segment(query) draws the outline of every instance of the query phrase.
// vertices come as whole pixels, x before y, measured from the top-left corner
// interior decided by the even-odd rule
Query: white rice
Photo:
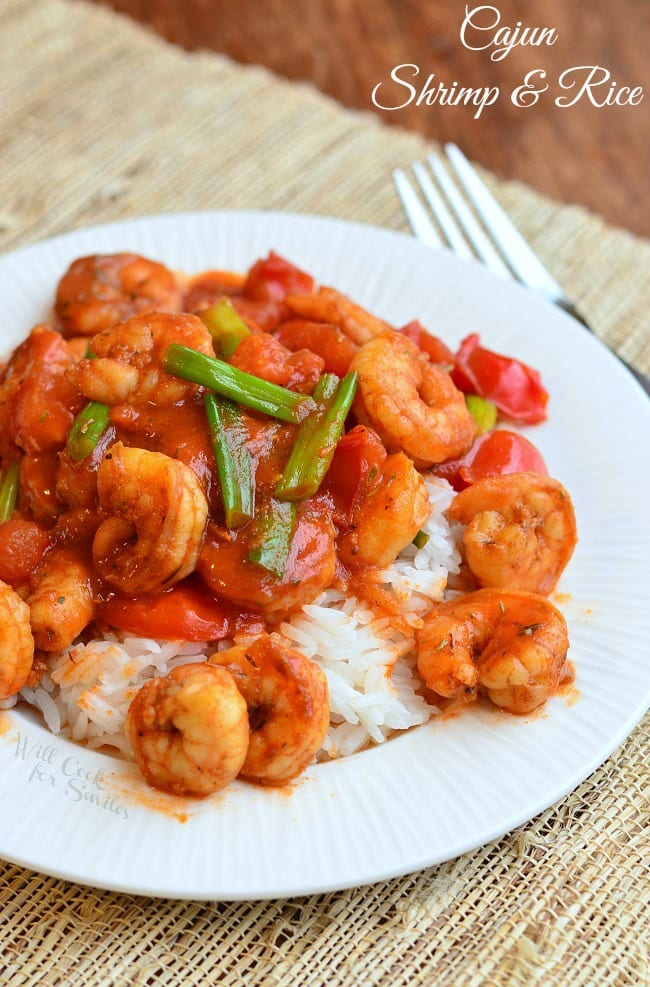
[[[129,744],[124,732],[124,723],[130,702],[147,679],[166,674],[177,666],[205,659],[209,649],[206,645],[176,641],[161,641],[124,635],[106,634],[104,639],[73,646],[53,659],[48,673],[44,674],[36,689],[23,688],[20,697],[40,710],[49,729],[77,741],[84,741],[92,748],[115,748],[126,756],[130,756]]]
[[[382,743],[392,732],[425,722],[432,710],[415,691],[417,683],[407,662],[402,660],[413,651],[413,637],[391,628],[389,617],[378,617],[361,602],[334,590],[328,590],[313,603],[302,608],[302,612],[281,625],[280,632],[290,644],[323,667],[328,681],[330,697],[331,725],[323,750],[331,757],[348,755],[371,741]]]
[[[330,693],[331,727],[323,749],[323,756],[346,756],[372,743],[381,743],[393,733],[425,722],[437,709],[426,703],[418,692],[419,681],[415,672],[414,633],[432,604],[444,597],[448,574],[458,572],[460,561],[456,533],[444,515],[455,493],[444,480],[425,479],[433,514],[423,529],[430,538],[422,549],[409,545],[392,565],[378,575],[378,583],[398,599],[406,621],[402,631],[393,627],[389,616],[378,616],[366,603],[331,588],[279,626],[278,633],[285,641],[321,665],[327,677]],[[19,697],[40,710],[50,730],[97,748],[113,748],[129,758],[129,745],[123,730],[126,714],[132,698],[148,678],[163,675],[180,665],[203,660],[211,649],[208,645],[138,638],[122,634],[108,634],[101,640],[75,645],[51,660],[49,670],[34,689],[24,688]],[[8,708],[12,701],[5,701],[0,707]]]

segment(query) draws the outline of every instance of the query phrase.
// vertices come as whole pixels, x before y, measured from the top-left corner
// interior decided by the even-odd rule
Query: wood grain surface
[[[558,35],[554,45],[516,47],[502,60],[491,60],[491,50],[470,51],[460,41],[460,29],[465,13],[465,0],[209,0],[102,0],[188,50],[206,48],[225,53],[238,62],[263,65],[290,79],[307,81],[347,106],[377,112],[386,123],[412,129],[439,141],[455,140],[471,158],[485,165],[501,177],[519,179],[561,201],[583,204],[617,225],[644,236],[650,232],[648,166],[650,79],[646,41],[650,27],[650,2],[642,0],[500,0],[500,27],[553,27]],[[384,82],[376,100],[386,105],[400,104],[410,95],[405,86],[389,82],[393,67],[407,63],[419,67],[419,76],[410,78],[418,91],[431,73],[434,86],[499,87],[499,98],[475,120],[473,107],[414,104],[390,111],[374,108],[371,96],[374,86]],[[643,86],[643,98],[639,105],[595,107],[585,94],[576,105],[562,109],[554,105],[560,73],[573,67],[599,65],[611,72],[611,81],[592,92],[597,100],[603,100],[613,80],[620,86]],[[551,88],[533,108],[517,108],[509,97],[530,69],[545,69]],[[470,43],[487,43],[493,32],[467,32]],[[495,16],[488,10],[480,14],[485,25]]]

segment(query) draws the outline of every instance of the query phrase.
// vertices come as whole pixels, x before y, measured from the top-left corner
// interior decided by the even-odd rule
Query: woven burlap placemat
[[[648,984],[648,718],[620,750],[570,796],[518,831],[473,853],[415,875],[356,890],[271,903],[207,904],[159,901],[81,888],[0,862],[0,985],[88,985],[92,987],[177,984],[344,985],[613,985]],[[383,127],[368,116],[349,113],[307,87],[284,83],[261,70],[241,68],[217,56],[177,52],[113,13],[69,0],[4,0],[0,10],[1,67],[0,250],[86,225],[147,213],[218,208],[259,208],[321,213],[406,230],[390,180],[391,169],[422,155],[427,146],[416,136]],[[648,329],[650,247],[577,208],[559,207],[520,185],[493,183],[495,191],[538,252],[602,337],[629,360],[650,371],[650,333]]]

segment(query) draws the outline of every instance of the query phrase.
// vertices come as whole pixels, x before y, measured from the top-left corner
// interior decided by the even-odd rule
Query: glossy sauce
[[[66,378],[66,369],[84,355],[87,339],[66,343],[56,331],[39,326],[15,352],[0,386],[11,399],[4,407],[5,422],[11,421],[12,453],[20,462],[20,497],[18,518],[0,526],[0,577],[27,592],[47,571],[51,552],[72,554],[87,561],[95,532],[102,521],[97,492],[97,471],[107,451],[116,442],[165,454],[186,464],[197,477],[210,505],[210,519],[192,590],[221,603],[224,614],[223,634],[259,628],[261,615],[274,623],[333,583],[350,585],[354,565],[341,566],[336,553],[335,503],[332,489],[299,504],[284,576],[279,577],[246,558],[258,534],[254,520],[235,532],[225,529],[219,479],[204,408],[202,389],[196,388],[183,400],[162,406],[134,395],[128,403],[110,408],[110,423],[91,454],[78,462],[64,449],[69,429],[84,400]],[[239,348],[230,361],[241,369],[297,391],[310,392],[323,371],[324,359],[302,347],[294,353],[273,337],[255,331]],[[254,479],[256,514],[269,502],[286,464],[297,434],[297,427],[241,409]],[[193,302],[212,291],[222,294],[241,290],[242,278],[210,271],[187,289]],[[97,605],[97,620],[121,598],[95,574],[93,589]],[[254,290],[251,303],[273,307],[282,301],[275,294]],[[29,374],[28,401],[24,394],[24,374]],[[40,396],[34,412],[31,404],[34,393]],[[20,446],[24,432],[31,437]],[[48,422],[34,422],[34,414]]]

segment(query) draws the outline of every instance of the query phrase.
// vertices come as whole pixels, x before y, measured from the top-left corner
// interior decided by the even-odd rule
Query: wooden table
[[[345,105],[378,113],[389,124],[410,128],[439,141],[454,140],[472,157],[502,177],[518,179],[559,200],[581,204],[637,234],[650,233],[648,203],[648,149],[650,82],[645,40],[650,32],[650,4],[641,0],[591,0],[585,4],[563,0],[500,0],[500,27],[554,28],[558,38],[553,45],[517,46],[500,60],[491,60],[491,50],[470,50],[461,43],[460,32],[465,12],[465,0],[233,0],[102,0],[146,24],[171,41],[190,49],[207,48],[222,52],[237,61],[264,65],[293,80],[307,80]],[[419,76],[400,69],[400,79],[414,83],[418,93],[431,72],[434,86],[499,87],[499,98],[475,120],[473,107],[411,104],[391,111],[373,107],[371,93],[378,83],[377,101],[385,106],[402,104],[412,94],[404,83],[388,82],[395,65],[417,65]],[[595,107],[585,93],[575,105],[563,108],[554,105],[555,96],[562,94],[557,81],[563,70],[596,64],[611,72],[611,81],[592,90],[595,99],[603,100],[613,80],[618,86],[643,87],[643,99],[638,105]],[[517,108],[510,95],[530,70],[543,68],[552,87],[533,108]],[[464,37],[472,48],[489,42],[495,32],[468,26]],[[493,6],[472,18],[479,25],[487,25],[496,18]]]

